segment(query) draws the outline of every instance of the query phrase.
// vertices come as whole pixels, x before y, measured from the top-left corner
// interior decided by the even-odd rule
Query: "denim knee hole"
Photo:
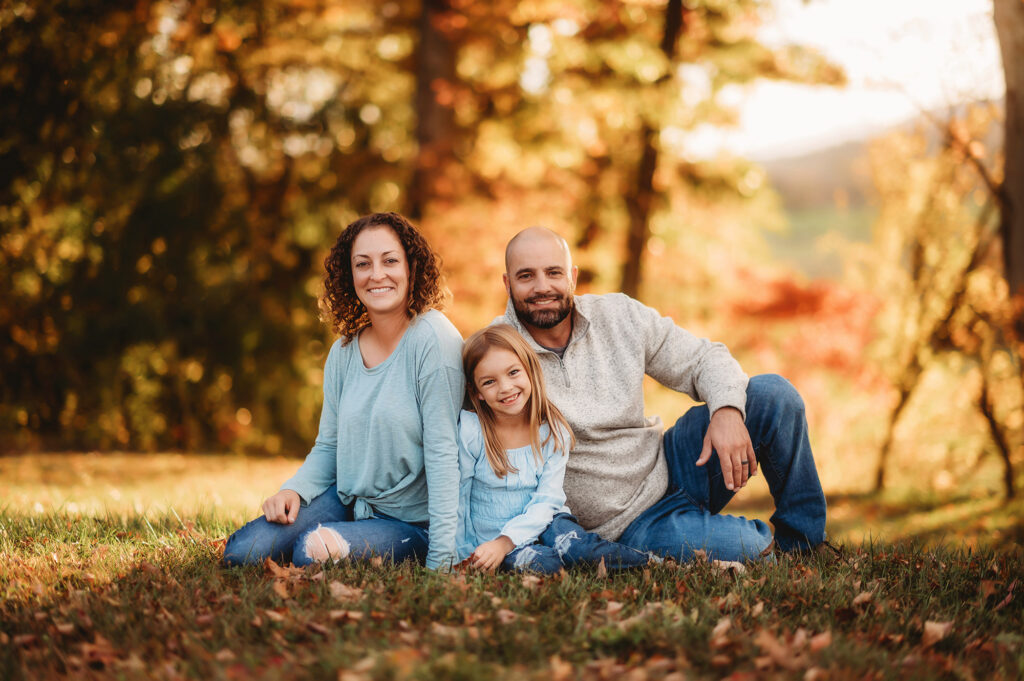
[[[350,545],[339,533],[331,529],[318,526],[316,530],[307,536],[304,547],[306,555],[313,561],[324,562],[330,559],[337,561],[347,558],[350,552]]]

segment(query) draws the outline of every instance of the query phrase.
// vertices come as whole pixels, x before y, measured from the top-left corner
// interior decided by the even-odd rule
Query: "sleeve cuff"
[[[738,410],[745,421],[746,417],[745,407],[746,397],[745,390],[737,390],[722,394],[716,395],[714,399],[707,402],[710,416],[723,407],[732,407]]]

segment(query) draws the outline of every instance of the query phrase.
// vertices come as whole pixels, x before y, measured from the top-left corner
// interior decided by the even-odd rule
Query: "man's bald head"
[[[564,258],[564,264],[567,270],[572,268],[571,255],[568,244],[562,236],[548,228],[540,226],[531,226],[519,232],[508,242],[505,253],[505,260],[506,274],[511,275],[512,261],[525,252],[543,249],[552,249],[551,254],[560,253]]]

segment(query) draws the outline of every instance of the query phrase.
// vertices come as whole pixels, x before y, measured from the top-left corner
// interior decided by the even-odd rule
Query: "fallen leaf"
[[[276,579],[273,583],[273,590],[280,598],[284,599],[288,599],[290,596],[288,590],[287,584],[284,580]]]
[[[693,557],[694,561],[701,562],[707,562],[707,552],[702,549],[698,549],[693,552]]]
[[[980,585],[983,600],[986,600],[996,592],[997,588],[996,582],[992,580],[981,580]]]
[[[269,620],[276,622],[281,622],[285,620],[285,616],[283,614],[276,611],[267,609],[263,611]]]
[[[763,601],[757,601],[754,606],[751,610],[750,615],[755,618],[760,616],[763,612],[765,607]]]
[[[510,610],[506,609],[499,609],[496,613],[498,620],[503,624],[508,624],[515,621],[519,616],[518,614]]]
[[[297,579],[304,578],[305,574],[303,569],[298,567],[292,566],[282,567],[269,557],[264,560],[264,568],[266,573],[278,579]]]
[[[223,648],[215,654],[215,659],[220,662],[229,662],[235,660],[236,656],[234,652],[227,648]]]
[[[325,626],[315,622],[310,621],[306,623],[306,628],[313,632],[324,636],[328,635],[330,630]]]
[[[856,607],[870,602],[873,597],[873,593],[869,591],[864,591],[857,595],[853,600],[852,605]]]
[[[420,650],[414,647],[405,647],[396,649],[386,653],[386,658],[395,672],[394,677],[397,679],[405,679],[411,676],[419,662],[423,659],[424,655]]]
[[[598,565],[596,573],[596,577],[602,579],[608,577],[608,572],[603,556]]]
[[[56,622],[55,625],[56,630],[61,634],[66,635],[70,635],[74,633],[75,629],[75,625],[71,623],[63,622]]]
[[[362,620],[364,614],[360,611],[348,610],[330,610],[329,616],[332,621],[358,621]]]
[[[1019,580],[1015,579],[1009,586],[1007,595],[996,607],[995,605],[994,611],[998,611],[1007,605],[1013,600],[1014,594],[1014,590],[1017,585]]]
[[[830,630],[813,636],[810,640],[809,647],[812,652],[817,652],[832,645],[832,635]]]
[[[711,632],[709,644],[712,648],[720,648],[728,645],[730,641],[726,635],[732,624],[730,617],[723,617],[718,622]]]
[[[953,629],[953,622],[944,622],[926,621],[924,624],[924,630],[922,638],[922,645],[926,647],[930,647],[942,640],[951,634]]]
[[[766,630],[761,629],[754,639],[755,644],[777,665],[782,668],[789,670],[794,670],[800,667],[799,661],[795,659],[795,651],[788,649],[772,634]]]
[[[735,575],[746,573],[746,568],[742,563],[735,561],[713,560],[711,563],[712,568],[725,572],[729,572]]]
[[[379,568],[383,566],[383,558],[379,556],[373,556],[369,562],[371,566],[375,568]]]
[[[459,635],[460,631],[457,627],[442,624],[434,621],[431,625],[431,632],[434,634],[439,636],[452,638]]]
[[[523,573],[521,577],[521,581],[524,586],[531,591],[535,589],[542,581],[540,577],[531,574]]]
[[[818,667],[811,667],[804,673],[803,681],[824,681],[829,677],[826,671]]]
[[[574,677],[574,666],[568,662],[564,661],[556,654],[549,657],[549,663],[551,670],[551,681],[567,681]]]
[[[340,681],[369,681],[370,677],[369,675],[365,673],[347,670],[339,670],[337,680]]]
[[[15,635],[12,640],[15,646],[21,646],[26,647],[32,645],[37,639],[36,635],[32,634],[23,634],[19,635]]]
[[[789,644],[791,650],[798,652],[802,650],[807,645],[808,635],[807,629],[802,628],[798,628]]]
[[[608,601],[607,606],[605,612],[608,617],[611,618],[615,617],[623,608],[623,604],[619,602],[615,601]]]
[[[723,654],[717,654],[711,657],[711,662],[712,666],[720,668],[729,667],[732,663],[732,659],[730,656]]]
[[[333,580],[328,585],[332,597],[337,600],[344,601],[359,600],[363,595],[363,590],[359,588],[349,586],[337,580]]]
[[[83,657],[86,663],[93,666],[106,666],[117,659],[117,652],[113,647],[110,642],[99,634],[95,634],[93,643],[82,643],[81,648]]]

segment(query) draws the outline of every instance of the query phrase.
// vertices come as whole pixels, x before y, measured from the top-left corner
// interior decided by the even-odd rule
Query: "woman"
[[[407,220],[396,213],[378,213],[356,220],[342,232],[326,261],[324,307],[339,338],[332,346],[324,368],[324,400],[317,440],[297,473],[263,504],[264,516],[249,523],[229,537],[223,558],[226,565],[259,563],[268,557],[297,565],[378,555],[397,561],[416,558],[432,569],[449,567],[454,555],[459,479],[456,423],[464,388],[461,366],[461,336],[438,308],[442,298],[438,259],[423,238]]]

